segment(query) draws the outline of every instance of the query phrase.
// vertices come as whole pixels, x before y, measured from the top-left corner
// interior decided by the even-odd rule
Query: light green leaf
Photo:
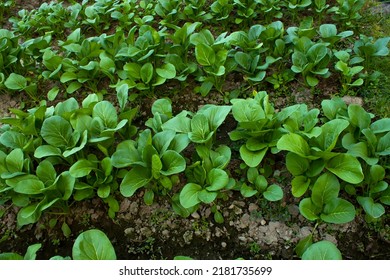
[[[216,198],[218,194],[219,193],[215,192],[209,191],[205,189],[204,189],[199,192],[198,193],[198,197],[201,202],[208,204],[212,203]]]
[[[120,186],[120,191],[122,195],[126,197],[130,197],[140,188],[148,184],[151,179],[151,175],[147,168],[140,166],[135,166],[125,175]]]
[[[11,73],[9,77],[5,80],[4,84],[8,89],[15,90],[22,90],[26,88],[27,86],[27,79],[24,77],[20,75],[15,73]]]
[[[72,176],[76,178],[79,178],[84,177],[90,174],[91,171],[97,169],[97,164],[86,159],[80,159],[70,167],[69,171]]]
[[[283,197],[283,191],[281,187],[277,185],[273,184],[269,186],[263,194],[264,198],[265,198],[269,201],[277,201],[282,199]]]
[[[358,195],[357,200],[367,214],[374,218],[378,218],[385,214],[385,208],[379,203],[375,203],[373,199],[370,197],[365,197],[359,196]]]
[[[299,134],[289,133],[291,134],[286,134],[281,137],[277,143],[277,148],[280,150],[286,150],[294,153],[302,157],[305,157],[310,155],[310,148],[306,141],[304,140],[302,136],[298,135]]]
[[[117,113],[114,106],[113,106],[111,102],[106,101],[102,101],[100,102],[99,102],[93,107],[92,116],[94,118],[98,117],[102,120],[105,127],[106,128],[114,128],[117,124],[118,120]]]
[[[240,149],[240,155],[242,159],[245,163],[247,165],[250,167],[256,167],[260,164],[267,152],[268,148],[263,149],[259,151],[251,151],[244,145],[242,145]]]
[[[341,154],[336,156],[329,160],[326,164],[326,168],[341,179],[349,183],[353,184],[357,184],[363,181],[364,177],[361,165],[357,159],[351,155],[345,154]]]
[[[355,218],[355,209],[353,205],[349,202],[343,199],[337,198],[329,202],[324,206],[323,212],[320,217],[324,221],[328,223],[340,224],[347,223],[351,221]]]
[[[189,183],[185,185],[180,193],[180,202],[183,207],[188,208],[192,207],[200,203],[199,196],[198,198],[198,193],[202,191],[202,187],[199,185],[193,183]]]
[[[140,76],[143,82],[146,84],[150,83],[151,79],[152,80],[154,72],[153,65],[149,62],[148,62],[141,67],[140,72]]]
[[[106,235],[101,231],[96,229],[92,229],[84,232],[79,235],[75,241],[72,250],[72,256],[74,260],[116,260],[116,256],[115,251],[110,241]]]
[[[299,207],[300,213],[307,219],[311,221],[314,221],[318,219],[319,218],[318,215],[320,213],[321,209],[320,209],[314,205],[310,198],[306,198],[300,201]]]
[[[203,66],[213,66],[216,60],[216,56],[214,50],[209,46],[203,43],[199,43],[201,44],[197,44],[195,48],[195,56],[199,64]]]
[[[309,160],[298,155],[294,153],[290,152],[289,152],[286,157],[286,166],[288,170],[292,175],[297,176],[301,175],[309,168],[310,164]]]
[[[210,185],[210,186],[206,188],[209,191],[215,191],[219,190],[223,188],[227,185],[229,181],[229,177],[227,173],[223,170],[221,169],[213,168],[208,174],[207,178]]]
[[[59,116],[53,116],[48,118],[43,122],[41,130],[41,135],[44,140],[49,144],[55,147],[62,148],[66,148],[71,147],[72,141],[72,128],[69,122],[63,118]]]
[[[170,63],[167,63],[163,65],[162,68],[158,68],[156,69],[156,73],[161,77],[165,79],[172,79],[176,77],[176,70],[174,65]]]
[[[313,244],[303,253],[302,258],[304,260],[341,260],[342,258],[341,252],[339,250],[336,246],[336,245],[329,241],[323,240],[324,241],[320,241]]]
[[[327,172],[320,176],[316,181],[313,186],[312,191],[312,196],[311,194],[312,201],[317,207],[322,208],[323,205],[326,204],[330,203],[337,198],[340,190],[340,185],[338,180],[336,176],[332,174]]]
[[[342,131],[343,131],[349,126],[349,122],[345,120],[340,119],[336,119],[330,121],[326,123],[321,127],[322,131],[320,135],[317,139],[318,144],[322,151],[332,151],[336,144],[339,136],[340,136]]]
[[[300,197],[305,194],[307,190],[310,185],[311,181],[310,179],[304,176],[298,176],[293,179],[291,183],[292,185],[292,193],[294,197]]]
[[[14,189],[15,192],[25,194],[31,195],[38,194],[42,193],[42,192],[45,187],[42,181],[35,179],[31,179],[29,180],[24,180],[19,182]]]
[[[171,150],[168,150],[163,154],[161,158],[162,164],[162,169],[160,172],[162,175],[167,176],[175,174],[177,174],[184,171],[186,167],[186,163],[184,158],[180,154],[175,151]]]
[[[34,260],[36,259],[36,255],[37,251],[43,246],[40,244],[33,244],[28,247],[26,253],[24,257],[24,260]]]

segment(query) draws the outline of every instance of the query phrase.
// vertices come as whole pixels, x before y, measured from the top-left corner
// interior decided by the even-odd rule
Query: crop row
[[[23,37],[18,29],[13,32],[4,29],[0,30],[0,90],[25,91],[33,100],[40,101],[42,90],[39,85],[54,81],[57,85],[50,90],[48,96],[49,100],[55,99],[58,93],[65,91],[69,94],[81,90],[97,92],[102,81],[106,81],[118,92],[132,90],[132,100],[139,94],[147,94],[154,93],[156,88],[172,80],[183,83],[189,78],[197,81],[196,92],[206,95],[214,88],[221,92],[229,74],[238,73],[244,83],[250,86],[264,85],[264,80],[277,89],[296,79],[301,79],[305,85],[313,89],[321,79],[328,78],[332,75],[340,82],[340,94],[347,94],[351,88],[363,85],[364,81],[372,81],[377,79],[380,73],[370,68],[370,61],[381,56],[387,56],[389,52],[387,47],[390,37],[376,39],[360,34],[354,34],[353,30],[338,31],[336,24],[328,23],[314,26],[319,23],[310,16],[303,18],[299,26],[286,27],[282,21],[274,21],[266,25],[252,24],[237,31],[216,33],[219,32],[203,26],[206,22],[182,22],[167,23],[161,20],[156,27],[153,21],[138,22],[131,27],[128,32],[117,26],[113,35],[87,36],[85,29],[78,27],[62,41],[57,39],[58,35],[63,33],[55,29],[40,36],[29,39]],[[77,4],[71,7],[84,7],[86,12],[102,4],[115,6],[117,1],[97,1],[94,5],[84,6]],[[44,9],[62,6],[62,4],[43,4]],[[98,26],[102,26],[102,22],[95,16]],[[163,5],[161,0],[156,7]],[[126,21],[135,23],[134,19]],[[175,1],[181,5],[182,1]]]

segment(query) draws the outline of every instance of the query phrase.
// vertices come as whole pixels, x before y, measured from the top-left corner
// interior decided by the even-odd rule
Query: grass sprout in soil
[[[11,251],[22,256],[30,245],[39,244],[36,259],[49,259],[55,256],[82,258],[86,255],[72,255],[72,249],[88,238],[98,238],[117,259],[174,259],[177,255],[198,259],[314,259],[316,254],[330,250],[329,258],[360,259],[390,259],[389,188],[390,121],[389,117],[390,65],[390,16],[388,3],[369,0],[307,1],[308,5],[287,0],[277,1],[270,7],[263,1],[29,1],[10,0],[0,4],[0,174],[0,260]]]

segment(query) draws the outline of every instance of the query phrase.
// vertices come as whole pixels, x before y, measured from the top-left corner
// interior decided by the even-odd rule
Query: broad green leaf
[[[389,132],[384,135],[384,136],[379,139],[377,146],[377,154],[381,156],[386,156],[390,155],[390,132]]]
[[[308,169],[310,165],[310,161],[305,158],[301,157],[295,153],[289,152],[286,157],[286,166],[288,170],[292,175],[297,176],[301,175]]]
[[[186,162],[184,158],[177,152],[172,150],[168,150],[163,154],[161,158],[162,164],[162,169],[160,173],[165,176],[169,176],[175,174],[177,174],[184,171],[186,167]]]
[[[307,219],[311,221],[314,221],[318,219],[319,218],[318,214],[319,214],[321,209],[320,209],[314,205],[310,198],[306,198],[300,201],[299,207],[300,213]]]
[[[126,197],[130,197],[140,188],[148,184],[151,179],[151,175],[147,168],[139,166],[134,166],[130,171],[126,173],[125,177],[124,177],[120,186],[120,191],[122,195]]]
[[[201,114],[197,114],[192,118],[191,123],[191,131],[188,135],[189,138],[192,142],[197,143],[204,143],[211,139],[213,132],[210,132],[210,130],[207,117],[205,115]]]
[[[363,181],[364,177],[363,173],[362,168],[359,161],[354,157],[350,155],[346,154],[341,154],[336,156],[329,160],[326,164],[326,168],[341,179],[349,183],[353,184],[357,184]]]
[[[385,168],[380,165],[374,165],[370,167],[370,173],[371,181],[374,182],[378,182],[384,179],[386,173]]]
[[[54,168],[52,163],[48,160],[44,160],[37,166],[36,173],[36,174],[41,181],[47,186],[51,185],[56,179],[57,174],[55,168]]]
[[[198,198],[198,193],[202,191],[202,187],[199,185],[192,183],[187,183],[183,188],[180,193],[180,202],[183,207],[188,208],[192,207],[200,203],[199,196]]]
[[[38,147],[37,148],[34,153],[34,157],[39,158],[47,157],[52,156],[62,156],[61,150],[59,148],[49,145],[42,145]]]
[[[251,197],[256,194],[258,193],[258,191],[249,186],[248,187],[245,183],[241,186],[240,191],[240,192],[242,196],[247,198]]]
[[[4,84],[8,89],[15,90],[22,90],[26,88],[27,86],[27,79],[24,77],[20,75],[15,73],[11,73],[7,79],[5,80]]]
[[[72,256],[74,260],[116,260],[116,256],[115,251],[110,241],[106,235],[101,231],[96,229],[92,229],[84,232],[79,235],[75,241],[72,250]]]
[[[19,132],[13,131],[5,131],[0,137],[0,143],[8,148],[17,149],[15,148],[24,149],[24,147],[27,143],[28,142],[26,136],[23,134]]]
[[[159,153],[159,154],[163,154],[168,148],[174,138],[176,134],[175,131],[171,130],[167,130],[165,131],[159,132],[154,135],[153,138],[153,145],[155,148]]]
[[[140,76],[143,82],[146,84],[150,83],[151,79],[152,81],[154,71],[153,66],[150,62],[148,62],[141,67],[140,72]]]
[[[17,223],[20,227],[24,225],[31,224],[37,222],[41,215],[40,207],[40,203],[34,203],[36,204],[31,204],[19,210],[17,217]]]
[[[260,104],[258,104],[255,100],[251,99],[244,100],[242,99],[234,99],[230,101],[233,103],[232,109],[232,112],[234,117],[236,121],[241,122],[254,122],[259,121],[265,119],[265,113],[263,109]]]
[[[203,66],[213,66],[216,60],[216,55],[213,49],[209,46],[203,43],[199,43],[201,44],[197,44],[195,48],[195,56],[199,64]]]
[[[302,136],[298,135],[299,134],[289,133],[291,134],[286,134],[281,137],[277,143],[277,148],[280,150],[286,150],[294,153],[302,157],[306,157],[306,156],[310,155],[310,148],[306,141],[304,140]]]
[[[384,119],[380,119],[371,124],[370,129],[376,134],[390,131],[390,118],[382,118]]]
[[[344,101],[340,98],[335,98],[331,100],[323,100],[321,103],[322,109],[324,113],[325,116],[330,120],[332,120],[336,118],[336,116],[342,112],[347,110],[347,107]]]
[[[59,116],[53,116],[48,118],[43,122],[41,130],[41,135],[44,140],[49,144],[55,147],[62,148],[67,148],[71,146],[72,130],[70,123],[63,118]]]
[[[208,173],[208,181],[210,185],[210,186],[206,188],[209,191],[215,191],[219,190],[223,188],[227,185],[229,181],[229,177],[227,173],[224,170],[215,168]]]
[[[142,162],[141,156],[135,146],[135,142],[131,140],[126,140],[118,144],[116,151],[114,153],[111,158],[112,164],[114,167],[118,168],[122,168],[130,166],[135,163]]]
[[[340,185],[338,180],[336,176],[332,174],[327,172],[322,175],[317,179],[312,188],[312,196],[311,194],[312,201],[317,207],[321,208],[325,204],[331,203],[333,200],[337,199],[340,189]]]
[[[293,179],[291,183],[292,187],[292,193],[294,197],[300,197],[304,195],[309,187],[311,182],[311,180],[304,176],[298,176]]]
[[[375,203],[373,199],[370,197],[365,197],[359,196],[358,195],[357,200],[367,214],[374,218],[378,218],[385,214],[385,208],[379,203]]]
[[[38,194],[42,193],[42,192],[45,187],[42,181],[35,179],[36,180],[32,179],[31,180],[27,180],[21,181],[18,183],[14,189],[15,192],[25,194],[31,195]]]
[[[342,258],[341,252],[339,250],[336,246],[336,245],[329,241],[323,240],[324,241],[320,241],[313,244],[303,253],[302,258],[304,260],[341,260]]]
[[[340,136],[342,131],[343,131],[349,126],[349,122],[345,120],[340,119],[336,119],[330,121],[326,123],[321,127],[322,131],[322,132],[318,138],[317,136],[317,142],[319,146],[322,151],[332,151],[336,144],[339,136]]]
[[[310,60],[312,62],[315,64],[319,63],[327,54],[327,49],[325,45],[323,44],[317,43],[319,44],[316,44],[311,47],[310,48],[307,53],[307,56]]]
[[[281,187],[277,185],[273,184],[269,186],[263,194],[264,198],[265,198],[269,201],[277,201],[282,199],[283,197],[283,191]]]
[[[153,154],[152,156],[151,163],[151,168],[152,176],[156,179],[158,179],[160,176],[160,172],[163,166],[159,156],[157,154]]]
[[[244,145],[242,145],[240,149],[240,155],[242,159],[245,163],[247,165],[250,167],[257,167],[261,162],[266,154],[266,153],[268,149],[266,148],[259,151],[251,151]]]
[[[56,184],[57,189],[59,190],[62,195],[62,199],[64,200],[68,200],[71,196],[73,192],[73,190],[75,186],[76,179],[71,175],[69,171],[65,171],[61,173]]]
[[[171,117],[172,115],[172,107],[171,103],[173,103],[168,99],[166,98],[162,98],[157,100],[153,103],[152,108],[151,110],[153,115],[156,115],[157,113],[167,115],[165,116]]]
[[[156,69],[156,73],[161,77],[165,79],[172,79],[176,77],[176,70],[174,65],[170,63],[166,63],[160,68],[158,68]]]
[[[96,104],[93,109],[92,113],[92,117],[94,118],[98,117],[102,120],[105,127],[106,128],[114,128],[117,124],[118,120],[117,115],[117,113],[114,106],[113,106],[111,102],[105,101],[101,101]]]
[[[364,129],[369,127],[371,120],[370,114],[365,111],[360,105],[354,104],[352,104],[348,106],[348,113],[350,121],[353,125],[360,128],[360,130]]]
[[[355,219],[355,209],[353,205],[349,202],[345,200],[340,198],[336,198],[325,204],[323,211],[323,212],[320,217],[324,221],[328,223],[340,224],[347,223]]]
[[[224,122],[232,107],[230,106],[224,106],[208,105],[203,106],[198,112],[206,116],[207,119],[211,130],[214,131]]]
[[[6,156],[5,161],[7,168],[7,169],[9,172],[10,173],[22,172],[23,168],[24,156],[23,151],[20,149],[14,149]]]
[[[86,159],[80,159],[70,167],[69,171],[72,176],[76,178],[79,178],[84,177],[90,174],[91,171],[97,169],[97,164]]]
[[[198,197],[201,202],[208,204],[212,203],[216,198],[218,194],[219,193],[215,192],[209,191],[205,189],[204,189],[199,192],[198,193]]]

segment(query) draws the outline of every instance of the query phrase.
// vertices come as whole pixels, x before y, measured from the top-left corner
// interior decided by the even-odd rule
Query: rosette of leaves
[[[256,0],[233,0],[234,4],[233,5],[235,9],[236,13],[235,22],[237,24],[241,24],[252,23],[251,19],[253,19],[257,17],[257,9],[258,1]]]
[[[233,3],[230,2],[232,1],[226,0],[217,0],[213,2],[210,7],[211,11],[211,13],[216,20],[219,21],[225,22],[226,19],[228,19],[234,8]]]
[[[359,13],[366,1],[362,0],[337,0],[337,6],[334,6],[330,8],[327,12],[329,13],[333,13],[332,18],[333,19],[339,22],[345,26],[354,26],[355,22],[361,18],[361,16]]]
[[[246,99],[231,99],[233,116],[238,123],[237,128],[228,134],[232,141],[244,141],[240,148],[240,156],[247,166],[252,167],[258,167],[269,150],[270,150],[274,153],[278,152],[275,148],[277,142],[283,133],[281,127],[283,120],[278,117],[273,107],[269,101],[267,93],[263,91],[261,92],[254,92],[255,97]]]
[[[183,10],[183,13],[186,19],[188,19],[194,22],[206,22],[214,17],[208,12],[204,9],[207,3],[206,0],[189,0],[184,3],[186,4]]]
[[[231,151],[229,147],[225,146],[220,146],[215,150],[211,150],[205,146],[197,146],[196,149],[199,160],[186,168],[186,175],[188,179],[188,183],[182,189],[179,196],[180,204],[192,213],[197,209],[198,205],[202,203],[214,205],[217,198],[226,197],[226,191],[234,187],[235,183],[234,179],[230,179],[228,173],[224,170],[230,161],[231,155]],[[223,222],[222,214],[214,207],[213,209],[215,221],[219,223]]]
[[[348,93],[350,87],[357,87],[363,85],[364,80],[361,78],[355,78],[353,82],[353,77],[360,73],[364,68],[362,65],[352,66],[359,63],[363,62],[363,58],[359,57],[355,57],[351,59],[349,53],[345,51],[339,51],[333,54],[340,60],[335,64],[335,69],[341,72],[341,82],[342,88],[341,93],[346,94]]]
[[[386,213],[383,205],[389,205],[390,190],[386,181],[386,168],[387,170],[386,159],[390,154],[390,118],[379,119],[374,122],[371,121],[374,116],[367,112],[360,105],[352,104],[347,107],[341,99],[334,99],[321,102],[326,117],[330,119],[348,119],[350,124],[347,132],[342,138],[342,145],[349,155],[353,156],[359,159],[364,173],[364,180],[357,185],[348,185],[344,188],[349,194],[355,197],[364,210],[368,221],[377,219]]]
[[[167,130],[158,132],[153,135],[149,128],[140,133],[136,141],[130,140],[126,140],[120,143],[111,158],[112,164],[114,167],[122,169],[120,172],[123,178],[120,187],[121,194],[126,197],[131,197],[139,189],[145,187],[144,200],[146,204],[151,205],[155,195],[167,195],[178,182],[178,174],[184,171],[186,167],[186,162],[184,158],[180,153],[186,148],[189,143],[188,138],[181,135],[172,130]],[[123,169],[131,166],[130,170]]]
[[[248,32],[240,31],[233,32],[227,39],[230,45],[237,47],[229,51],[229,56],[233,57],[238,67],[237,71],[245,73],[244,79],[249,81],[251,83],[258,83],[262,81],[266,74],[266,69],[273,63],[282,58],[280,57],[275,58],[270,56],[261,55],[267,51],[267,50],[260,41],[260,35],[267,29],[261,25],[252,25]],[[275,48],[283,48],[283,45],[277,44]]]
[[[295,43],[295,47],[294,51],[292,55],[292,63],[291,70],[296,73],[300,73],[303,77],[305,82],[308,86],[313,87],[317,85],[319,81],[316,76],[320,76],[326,78],[330,76],[328,65],[330,61],[331,56],[331,52],[324,43],[316,43],[312,42],[309,38],[305,37],[300,37]]]
[[[255,195],[258,196],[262,195],[266,200],[271,201],[277,201],[283,199],[283,191],[281,187],[275,184],[269,185],[266,177],[264,175],[266,174],[260,174],[258,168],[250,167],[247,171],[247,182],[243,183],[239,189],[242,196],[247,197],[251,197]]]
[[[225,44],[227,40],[226,37],[227,32],[222,33],[215,39],[211,32],[207,29],[204,29],[198,33],[191,34],[190,40],[191,44],[195,46],[195,58],[199,65],[200,72],[196,79],[202,83],[198,90],[204,97],[209,93],[213,86],[219,91],[222,91],[223,84],[225,75],[231,71],[234,65],[228,57],[228,50]]]

